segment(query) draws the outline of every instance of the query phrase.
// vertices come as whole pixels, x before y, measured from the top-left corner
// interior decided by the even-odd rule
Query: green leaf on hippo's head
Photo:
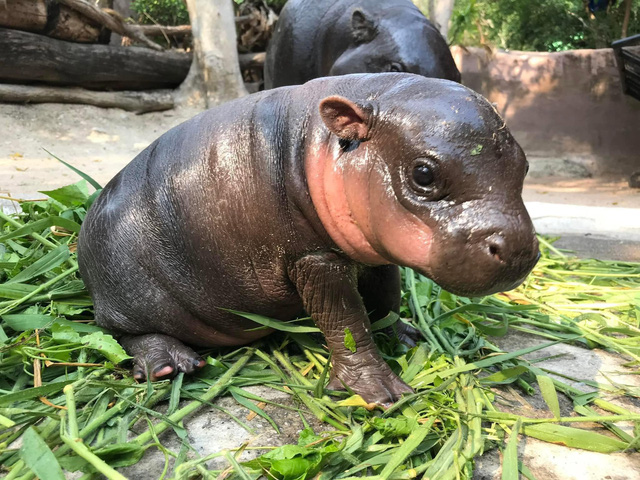
[[[479,144],[472,149],[471,154],[472,156],[476,156],[480,154],[481,153],[483,149],[483,145]]]
[[[355,353],[357,349],[355,340],[349,328],[345,328],[344,346],[349,350],[354,353]]]

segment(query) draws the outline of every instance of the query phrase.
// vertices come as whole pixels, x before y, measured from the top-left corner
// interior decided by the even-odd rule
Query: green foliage
[[[449,39],[453,43],[468,45],[488,45],[506,49],[538,51],[559,51],[583,48],[600,48],[607,47],[615,40],[621,37],[625,10],[624,1],[620,0],[606,11],[591,13],[585,7],[585,2],[578,0],[539,0],[534,2],[529,0],[457,0],[454,9]],[[628,32],[629,36],[640,32],[640,2],[634,1],[632,5]]]
[[[379,347],[393,370],[415,390],[385,411],[350,393],[331,391],[324,386],[332,357],[314,335],[317,328],[239,312],[260,326],[281,330],[254,346],[203,352],[207,365],[195,374],[165,381],[137,385],[128,368],[117,365],[127,357],[118,343],[93,322],[93,305],[77,273],[76,240],[85,212],[99,192],[90,193],[85,182],[101,187],[82,172],[83,182],[47,192],[47,201],[22,202],[22,214],[9,216],[0,211],[0,427],[0,474],[13,478],[62,479],[60,470],[123,480],[113,468],[136,464],[148,448],[159,448],[170,460],[175,480],[223,476],[222,470],[209,470],[209,460],[225,457],[233,471],[225,470],[230,479],[266,478],[283,480],[330,479],[376,475],[376,479],[429,478],[472,478],[473,460],[489,443],[505,445],[503,479],[510,479],[529,471],[517,458],[518,433],[541,440],[604,453],[634,448],[640,435],[640,416],[603,399],[604,393],[638,399],[640,392],[634,385],[602,384],[586,379],[579,390],[559,380],[558,375],[525,361],[526,355],[566,341],[606,349],[623,355],[633,365],[640,365],[640,264],[568,258],[541,237],[542,258],[525,284],[515,291],[477,299],[455,296],[410,269],[403,269],[404,293],[400,316],[394,314],[371,325]],[[276,408],[295,410],[306,426],[315,418],[323,427],[303,430],[297,444],[264,449],[258,458],[245,462],[240,456],[247,445],[202,456],[195,454],[184,418],[225,393],[241,406],[263,418],[278,432]],[[492,390],[509,383],[531,392],[536,379],[550,412],[544,419],[500,411]],[[547,341],[507,354],[491,343],[494,337],[506,335],[508,330],[539,336]],[[411,323],[426,339],[410,349],[382,331],[397,322]],[[292,397],[284,406],[245,389],[252,385],[269,386]],[[163,447],[161,433],[171,428],[181,440],[180,452]],[[255,424],[216,405],[252,436]],[[561,417],[557,395],[567,396],[574,407],[570,417]],[[568,425],[575,423],[601,423],[614,435]],[[633,435],[616,426],[615,422],[634,422]],[[130,429],[134,424],[145,431],[132,438]],[[345,341],[350,345],[354,335],[345,332]],[[21,437],[23,448],[12,447]],[[168,411],[158,405],[169,402]]]
[[[132,9],[138,14],[137,22],[144,24],[152,24],[157,23],[163,25],[184,25],[189,24],[189,17],[187,9],[183,0],[134,0],[131,5]]]

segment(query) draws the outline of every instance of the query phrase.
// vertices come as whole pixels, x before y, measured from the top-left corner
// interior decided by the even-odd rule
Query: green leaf
[[[84,205],[89,197],[86,181],[82,180],[77,183],[49,191],[39,191],[42,193],[57,201],[67,207],[76,207]]]
[[[312,327],[297,325],[292,322],[285,322],[260,315],[242,312],[229,309],[220,308],[221,309],[248,319],[266,327],[272,328],[272,329],[286,332],[299,333],[311,333],[320,332],[320,329],[316,327]]]
[[[124,350],[120,344],[110,335],[106,334],[101,331],[94,332],[88,335],[82,336],[70,326],[58,324],[54,324],[51,328],[53,338],[57,341],[63,343],[74,343],[81,344],[98,351],[110,361],[117,364],[127,359],[131,358]]]
[[[67,381],[52,383],[39,387],[26,389],[16,392],[8,394],[0,395],[0,406],[10,405],[13,403],[51,394],[60,391],[68,384],[73,383],[72,379]]]
[[[82,343],[89,347],[99,351],[110,361],[116,364],[120,363],[123,361],[131,358],[125,351],[121,345],[110,335],[100,332],[95,332],[82,337]]]
[[[90,184],[97,190],[101,190],[102,189],[101,185],[92,178],[87,174],[81,171],[75,167],[64,161],[46,149],[43,148],[47,153],[60,162],[76,173]]]
[[[545,424],[524,425],[522,430],[524,434],[548,442],[591,451],[603,453],[610,453],[624,450],[628,445],[626,442],[591,431],[554,424],[544,423]]]
[[[319,377],[314,388],[314,398],[321,398],[324,394],[325,384],[326,378],[330,369],[332,352],[329,352],[329,355],[320,376]]]
[[[294,445],[285,445],[262,456],[260,460],[266,460],[269,466],[269,473],[282,480],[301,480],[310,477],[316,473],[320,466],[323,458],[322,454],[315,449]]]
[[[483,149],[483,145],[479,144],[477,144],[476,147],[473,148],[471,152],[471,156],[475,156],[479,155],[482,151]]]
[[[503,455],[502,468],[502,480],[519,480],[518,461],[518,453],[517,449],[518,445],[518,437],[522,424],[522,419],[519,417],[513,428]]]
[[[181,395],[181,389],[183,382],[184,376],[184,372],[181,372],[173,379],[172,384],[170,398],[169,406],[166,415],[168,416],[174,413],[178,408]]]
[[[23,443],[19,452],[20,457],[34,474],[42,480],[66,480],[59,463],[53,453],[42,438],[38,434],[33,427],[29,427],[22,437]]]
[[[499,371],[488,376],[480,379],[480,383],[486,384],[487,383],[503,384],[512,382],[520,375],[528,370],[528,367],[524,366],[516,366]]]
[[[42,329],[53,324],[55,317],[49,315],[35,314],[10,314],[2,316],[3,321],[12,329],[19,332],[38,329]]]
[[[500,326],[488,325],[477,322],[473,322],[474,326],[482,333],[489,336],[498,337],[502,337],[506,335],[508,331],[509,327],[509,321],[507,315],[503,313],[502,316],[502,323]]]
[[[146,449],[132,442],[128,443],[114,443],[94,451],[95,454],[108,463],[111,467],[115,468],[129,466],[135,464],[141,459],[145,452]]]
[[[371,329],[373,332],[382,330],[395,324],[400,318],[398,314],[394,312],[390,312],[387,316],[375,322],[371,325]]]
[[[32,285],[15,283],[17,284],[5,284],[0,285],[0,297],[15,300],[22,298],[30,293],[39,287]]]
[[[277,425],[273,420],[266,412],[246,398],[244,390],[236,387],[230,387],[229,390],[235,400],[246,408],[255,413],[269,422],[276,432],[277,434],[281,433]]]
[[[25,282],[46,273],[60,265],[69,259],[70,255],[69,249],[67,245],[60,245],[60,246],[49,252],[41,258],[12,278],[6,282],[6,284],[13,283]]]
[[[395,418],[385,418],[375,417],[370,420],[370,424],[386,438],[403,437],[410,435],[412,431],[418,428],[419,424],[415,418],[409,418],[402,416]]]
[[[43,230],[52,226],[58,226],[75,233],[79,233],[81,227],[78,223],[58,216],[51,216],[27,224],[19,228],[0,237],[0,242],[6,241],[6,240],[25,236],[35,232],[38,233],[42,232]]]
[[[344,346],[349,350],[354,353],[355,353],[357,349],[355,340],[349,328],[348,327],[343,331],[345,332],[344,341]]]
[[[400,447],[396,449],[379,476],[380,480],[387,480],[393,473],[412,453],[422,442],[426,436],[431,430],[431,428],[436,419],[433,415],[427,422],[415,429],[413,431],[406,439]]]
[[[560,413],[559,403],[557,393],[553,381],[550,377],[543,375],[537,375],[536,377],[543,397],[547,405],[555,418],[560,418],[561,414]]]

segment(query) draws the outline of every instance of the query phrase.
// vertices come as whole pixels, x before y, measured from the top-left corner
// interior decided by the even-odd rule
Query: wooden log
[[[259,69],[263,68],[265,60],[266,54],[265,52],[258,52],[254,53],[249,53],[239,54],[239,63],[242,70],[250,68],[255,68]]]
[[[52,4],[49,9],[49,20],[45,34],[53,38],[75,42],[88,43],[95,43],[99,41],[101,30],[101,26],[78,12],[64,5]]]
[[[85,104],[108,108],[118,108],[139,113],[144,113],[154,111],[161,111],[173,108],[174,102],[171,90],[161,90],[150,92],[127,91],[115,92],[99,92],[76,88],[30,86],[18,85],[0,84],[0,103],[60,103]]]
[[[190,25],[172,26],[150,25],[138,25],[139,30],[147,36],[155,36],[164,35],[178,37],[183,37],[192,34],[192,28]]]
[[[32,83],[43,83],[62,86],[79,86],[92,89],[131,90],[146,90],[158,88],[172,88],[180,84],[188,73],[191,63],[191,55],[178,52],[158,52],[139,47],[121,47],[106,45],[89,45],[60,41],[36,34],[0,28],[0,82],[25,84]]]
[[[145,34],[140,31],[139,26],[127,24],[115,11],[111,11],[111,14],[84,0],[56,0],[61,4],[65,5],[77,11],[83,15],[103,25],[114,33],[129,37],[155,50],[162,50],[161,46],[147,38]]]
[[[37,32],[43,31],[47,23],[47,6],[45,0],[4,0],[0,2],[0,27],[4,27]]]

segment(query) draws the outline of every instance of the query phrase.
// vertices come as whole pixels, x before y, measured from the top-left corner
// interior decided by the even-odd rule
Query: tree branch
[[[121,17],[112,15],[85,0],[56,0],[61,4],[65,5],[81,13],[88,18],[104,26],[115,33],[132,38],[155,50],[164,50],[161,46],[147,38],[138,25],[127,25]]]

